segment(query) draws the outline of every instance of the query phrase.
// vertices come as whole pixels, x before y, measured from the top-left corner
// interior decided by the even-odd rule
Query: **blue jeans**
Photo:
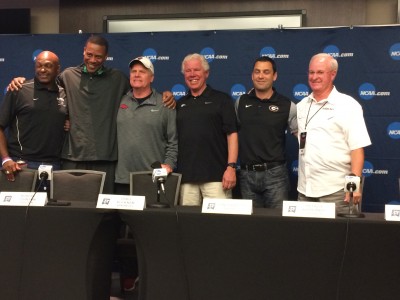
[[[288,200],[288,195],[290,186],[287,167],[285,163],[276,167],[263,171],[248,171],[243,169],[239,171],[239,180],[242,197],[244,199],[253,199],[253,207],[276,208],[281,208],[282,206],[283,200]]]

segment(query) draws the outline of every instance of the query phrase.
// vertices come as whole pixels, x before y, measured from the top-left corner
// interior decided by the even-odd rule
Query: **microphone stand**
[[[354,187],[352,186],[350,186],[349,191],[350,191],[349,208],[349,213],[338,213],[337,216],[347,218],[364,218],[365,216],[364,214],[360,213],[353,213],[354,204],[353,199],[353,191]]]
[[[164,189],[162,189],[161,185],[165,183],[163,182],[166,180],[157,180],[157,202],[155,203],[151,203],[146,206],[149,208],[168,208],[171,206],[167,203],[163,202],[161,202],[161,193],[163,192],[164,197],[166,198],[166,195]]]

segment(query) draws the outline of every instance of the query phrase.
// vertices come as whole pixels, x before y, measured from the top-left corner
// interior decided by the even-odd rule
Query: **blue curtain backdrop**
[[[399,199],[400,130],[400,26],[381,26],[379,27],[355,27],[230,31],[205,31],[193,32],[104,34],[110,44],[109,57],[106,65],[118,68],[128,74],[128,63],[133,57],[146,55],[154,62],[156,79],[153,85],[159,91],[171,90],[178,100],[186,91],[181,69],[181,62],[186,54],[197,52],[204,54],[210,63],[211,69],[209,84],[213,87],[231,94],[233,100],[252,87],[251,74],[254,59],[267,54],[276,60],[278,67],[278,79],[275,85],[278,91],[288,96],[296,103],[310,93],[307,83],[307,70],[310,57],[319,52],[331,53],[339,60],[339,71],[335,84],[339,91],[349,94],[359,101],[364,110],[364,114],[373,145],[366,148],[366,159],[363,172],[365,179],[363,210],[373,212],[382,212],[385,204]],[[89,34],[55,35],[0,35],[0,88],[5,89],[12,77],[23,76],[29,78],[33,77],[33,59],[42,50],[50,50],[58,54],[63,68],[77,65],[82,62],[83,46]],[[289,135],[287,141],[287,154],[292,186],[291,199],[296,198],[297,168],[297,141]]]

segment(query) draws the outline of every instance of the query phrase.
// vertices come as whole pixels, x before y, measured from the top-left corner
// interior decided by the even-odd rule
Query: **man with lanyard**
[[[364,148],[371,143],[365,123],[361,105],[353,98],[337,91],[333,83],[337,74],[338,66],[337,60],[328,54],[321,53],[312,57],[309,64],[308,80],[312,93],[297,104],[297,113],[299,129],[299,138],[298,201],[309,201],[335,203],[337,213],[348,213],[349,207],[350,194],[344,192],[344,186],[345,176],[351,174],[361,177],[364,161]],[[353,192],[354,205],[360,202],[362,192]]]
[[[239,126],[239,157],[240,163],[239,180],[242,199],[252,199],[254,207],[281,208],[283,200],[287,200],[290,185],[289,181],[285,155],[286,130],[289,126],[291,134],[297,134],[296,105],[286,97],[278,93],[273,86],[277,78],[277,70],[275,61],[265,56],[256,59],[253,67],[252,78],[254,87],[249,94],[244,94],[236,101],[235,105]]]

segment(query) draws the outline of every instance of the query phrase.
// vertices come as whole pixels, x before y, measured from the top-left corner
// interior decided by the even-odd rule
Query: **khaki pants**
[[[180,196],[180,202],[179,200],[180,205],[193,206],[201,206],[203,198],[221,198],[225,199],[232,198],[232,190],[224,190],[222,187],[222,182],[208,182],[206,183],[194,184],[190,183],[186,183],[181,185]]]

